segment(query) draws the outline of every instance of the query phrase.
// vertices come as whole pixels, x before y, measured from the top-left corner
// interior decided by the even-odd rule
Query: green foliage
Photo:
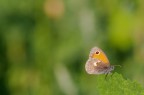
[[[99,95],[144,95],[144,90],[138,83],[131,81],[127,79],[125,79],[122,77],[123,76],[117,73],[114,73],[114,74],[111,78],[110,75],[108,76],[106,80],[105,80],[103,75],[98,77],[97,80],[97,89],[99,93]]]
[[[125,95],[123,94],[132,95],[139,95],[143,94],[143,88],[138,84],[129,80],[125,80],[122,76],[116,73],[111,79],[110,75],[107,80],[104,79],[104,75],[90,75],[86,74],[84,67],[86,61],[89,53],[90,49],[95,46],[102,48],[107,55],[111,63],[117,65],[123,65],[124,68],[120,69],[122,70],[114,69],[124,74],[123,76],[136,81],[143,85],[144,85],[144,78],[143,74],[144,70],[144,58],[143,60],[144,52],[144,11],[143,13],[144,0],[111,0],[111,2],[108,0],[42,0],[0,0],[0,70],[0,95],[99,95],[97,94],[104,95]]]

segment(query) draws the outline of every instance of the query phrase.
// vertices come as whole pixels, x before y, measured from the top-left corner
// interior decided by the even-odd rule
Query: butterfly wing
[[[102,74],[106,72],[109,67],[110,66],[104,63],[98,59],[94,58],[89,58],[86,63],[85,66],[86,72],[89,74]]]
[[[101,62],[105,64],[110,65],[109,61],[106,55],[100,48],[96,47],[95,47],[91,49],[89,56],[89,58],[92,58],[100,60]],[[98,53],[98,54],[97,55],[97,53]]]

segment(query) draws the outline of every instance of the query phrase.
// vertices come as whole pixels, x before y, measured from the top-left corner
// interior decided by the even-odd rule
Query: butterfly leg
[[[106,79],[109,73],[106,73],[105,78]]]
[[[113,72],[111,75],[111,78],[114,74]]]

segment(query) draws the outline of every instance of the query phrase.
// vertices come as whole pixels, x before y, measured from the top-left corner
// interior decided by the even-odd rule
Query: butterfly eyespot
[[[98,54],[101,52],[97,51],[94,53],[98,55]]]

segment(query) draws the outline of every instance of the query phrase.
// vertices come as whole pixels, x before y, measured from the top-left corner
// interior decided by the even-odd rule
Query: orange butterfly
[[[85,69],[88,74],[106,74],[106,76],[114,70],[114,66],[116,66],[116,65],[110,65],[110,63],[107,57],[103,51],[99,48],[97,47],[93,47],[95,48],[92,48],[89,55],[89,59],[87,61],[85,65]],[[118,66],[120,65],[117,65],[117,67]]]

